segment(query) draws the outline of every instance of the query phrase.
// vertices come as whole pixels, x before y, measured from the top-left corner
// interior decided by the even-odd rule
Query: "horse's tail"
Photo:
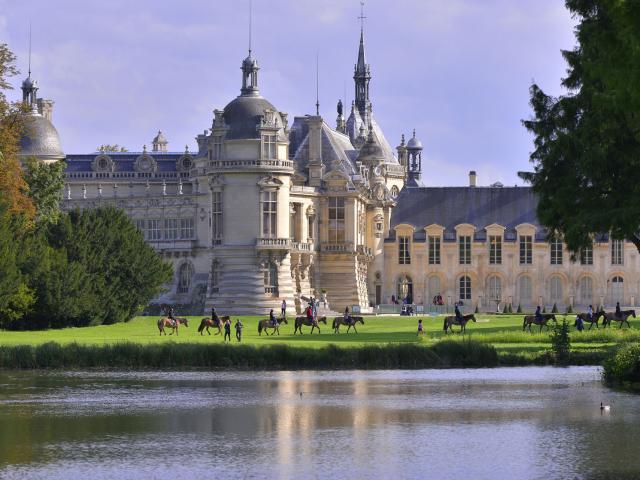
[[[259,321],[258,324],[258,331],[259,335],[261,333],[263,328],[262,321]]]
[[[443,330],[446,331],[447,331],[447,317],[445,317],[443,323]]]
[[[527,317],[525,317],[527,316],[523,317],[523,332],[526,329]]]
[[[205,326],[205,320],[204,318],[201,322],[201,323],[198,329],[198,333],[200,333],[204,330]]]

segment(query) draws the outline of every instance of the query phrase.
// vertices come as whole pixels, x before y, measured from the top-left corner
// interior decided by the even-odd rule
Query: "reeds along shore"
[[[332,344],[318,349],[280,345],[260,346],[192,344],[177,343],[151,344],[120,343],[107,345],[92,345],[47,343],[37,346],[0,346],[0,369],[74,369],[95,368],[118,369],[162,369],[166,368],[239,369],[404,369],[431,368],[486,367],[522,365],[541,365],[554,363],[552,356],[547,354],[528,355],[508,354],[499,354],[493,346],[474,341],[442,341],[430,346],[415,344],[392,344],[342,348]],[[601,364],[605,355],[600,352],[581,352],[572,357],[572,364]]]

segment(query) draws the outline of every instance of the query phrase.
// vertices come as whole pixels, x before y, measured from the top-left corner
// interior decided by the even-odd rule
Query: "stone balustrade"
[[[293,170],[294,166],[294,162],[289,160],[271,159],[257,159],[247,160],[241,159],[243,160],[213,160],[208,163],[209,170],[228,170],[254,168],[274,170]]]

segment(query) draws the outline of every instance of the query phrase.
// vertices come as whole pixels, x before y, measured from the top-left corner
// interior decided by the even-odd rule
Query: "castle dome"
[[[236,98],[225,107],[223,112],[223,116],[225,124],[228,129],[226,139],[260,139],[259,127],[260,117],[265,115],[265,110],[271,110],[274,114],[275,121],[280,128],[278,132],[280,136],[284,135],[283,129],[284,124],[278,110],[267,100],[261,96],[241,95]]]
[[[65,155],[62,149],[58,132],[51,122],[46,118],[38,113],[25,116],[25,130],[20,140],[20,158],[26,158],[32,156],[44,161],[55,161],[64,159]]]
[[[408,149],[413,149],[417,150],[419,149],[423,149],[423,146],[421,141],[417,138],[416,139],[415,129],[413,132],[413,137],[408,141],[407,146]]]

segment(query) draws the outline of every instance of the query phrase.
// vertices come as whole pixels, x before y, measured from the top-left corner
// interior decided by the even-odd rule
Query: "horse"
[[[359,322],[364,325],[364,321],[363,317],[359,316],[351,316],[345,320],[344,316],[338,316],[340,317],[335,317],[332,324],[332,328],[334,329],[334,333],[339,333],[339,329],[341,325],[348,325],[347,332],[348,334],[352,327],[357,335],[356,323]]]
[[[176,318],[174,321],[167,317],[164,317],[158,320],[157,325],[159,330],[159,334],[162,335],[162,334],[166,335],[165,327],[168,327],[172,329],[172,333],[169,335],[173,335],[174,332],[178,336],[178,329],[180,324],[184,324],[188,328],[188,322],[187,318]]]
[[[462,315],[462,319],[460,319],[456,316],[447,316],[444,318],[443,329],[446,335],[450,329],[452,333],[454,333],[452,327],[453,325],[457,325],[461,326],[461,333],[466,333],[466,325],[471,319],[474,323],[477,321],[474,314]]]
[[[600,317],[604,315],[604,312],[600,311],[599,311],[592,314],[591,319],[590,319],[588,314],[586,313],[578,313],[576,316],[576,324],[578,318],[582,319],[582,321],[586,323],[590,323],[590,326],[588,330],[590,330],[593,326],[595,323],[596,328],[599,329],[598,322]]]
[[[267,329],[272,329],[275,331],[271,335],[276,333],[280,336],[279,327],[281,323],[288,324],[286,318],[282,317],[276,321],[275,325],[271,323],[270,319],[266,319],[258,321],[258,332],[260,336],[263,330],[264,330],[267,335],[269,335]]]
[[[221,316],[214,319],[207,317],[202,319],[198,331],[202,336],[205,329],[210,336],[209,328],[217,328],[218,332],[214,335],[220,335],[222,331],[222,327],[225,321],[230,320],[230,316]]]
[[[301,328],[303,325],[307,326],[311,326],[311,334],[313,334],[314,329],[318,328],[318,332],[320,335],[320,331],[319,322],[327,324],[326,318],[325,316],[317,318],[315,321],[309,319],[305,316],[298,316],[295,320],[294,336],[298,330],[302,336],[302,332]]]
[[[621,312],[621,316],[617,316],[615,312],[608,312],[604,313],[603,328],[611,324],[611,320],[615,321],[620,322],[619,328],[622,328],[623,324],[626,322],[630,329],[630,325],[628,319],[629,316],[636,318],[635,310],[626,310]]]
[[[532,333],[531,328],[532,323],[540,326],[539,333],[544,325],[549,331],[548,321],[552,320],[557,323],[557,320],[554,314],[541,314],[542,320],[538,319],[535,315],[528,315],[524,316],[523,323],[523,332],[528,328],[531,334]]]

